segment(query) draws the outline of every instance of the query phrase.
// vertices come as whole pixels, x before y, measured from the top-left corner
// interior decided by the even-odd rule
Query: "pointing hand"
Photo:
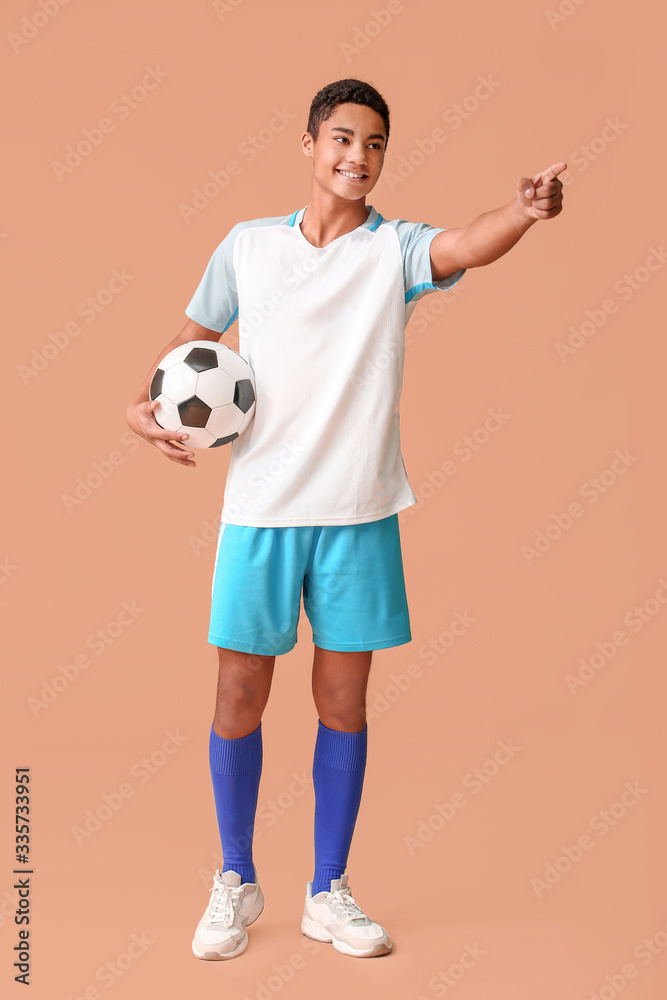
[[[520,207],[524,214],[533,219],[539,220],[552,218],[558,215],[562,209],[562,192],[563,186],[557,175],[567,169],[567,164],[561,161],[554,164],[531,178],[523,177],[517,182],[517,199]]]

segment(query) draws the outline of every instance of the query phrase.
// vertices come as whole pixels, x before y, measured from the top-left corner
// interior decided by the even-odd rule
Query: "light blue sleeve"
[[[231,326],[238,314],[238,294],[233,257],[234,245],[237,235],[244,227],[245,223],[238,223],[230,231],[214,251],[209,261],[202,278],[185,312],[188,317],[203,326],[222,334]]]
[[[430,258],[430,243],[437,234],[447,230],[422,223],[413,223],[402,220],[393,220],[390,224],[395,226],[399,239],[403,261],[405,300],[406,305],[414,304],[426,294],[439,290],[451,289],[463,276],[466,271],[465,267],[456,271],[437,282],[433,282]]]

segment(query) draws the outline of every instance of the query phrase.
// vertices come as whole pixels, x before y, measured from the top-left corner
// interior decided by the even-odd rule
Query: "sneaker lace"
[[[360,918],[366,916],[354,899],[349,888],[345,887],[337,890],[330,894],[332,906],[336,909],[344,916],[352,918]]]
[[[241,887],[230,886],[215,877],[213,886],[210,891],[214,894],[212,898],[210,915],[209,920],[210,923],[222,923],[224,927],[229,927],[234,923],[235,911],[234,903],[239,900],[241,894]]]

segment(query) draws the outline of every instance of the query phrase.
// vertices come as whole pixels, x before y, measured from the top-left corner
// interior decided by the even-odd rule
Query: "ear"
[[[314,141],[312,137],[308,132],[304,132],[301,139],[302,143],[302,148],[305,155],[312,158],[313,154],[313,148]]]

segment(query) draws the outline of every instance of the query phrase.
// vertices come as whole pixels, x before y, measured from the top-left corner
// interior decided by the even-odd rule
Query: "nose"
[[[351,161],[345,161],[350,164],[350,170],[353,167],[365,167],[367,164],[367,158],[365,149],[361,147],[357,149],[350,148],[350,152],[355,158]]]
[[[353,161],[345,161],[345,169],[348,169],[352,171],[367,172],[367,161],[365,157],[359,157]]]

